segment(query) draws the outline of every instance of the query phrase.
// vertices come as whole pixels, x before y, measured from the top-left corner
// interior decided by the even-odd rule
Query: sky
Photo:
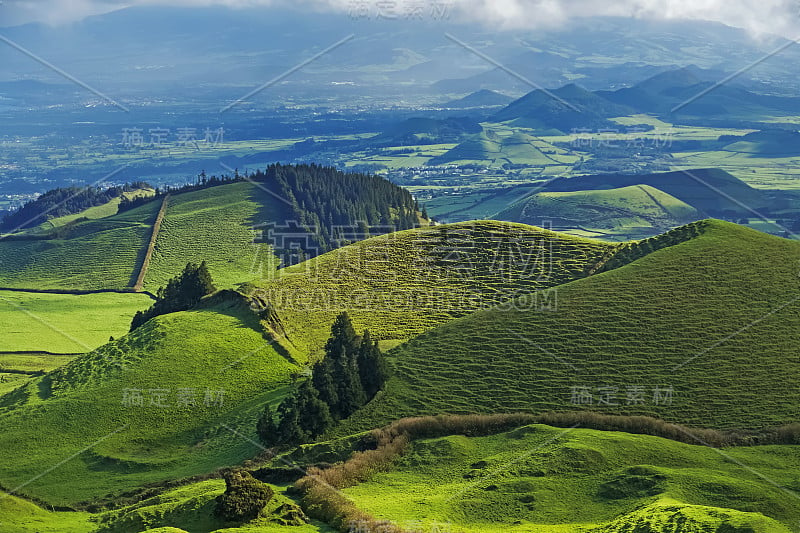
[[[571,18],[578,16],[616,16],[661,19],[686,19],[718,21],[733,26],[745,28],[755,34],[775,33],[794,39],[800,37],[800,0],[298,0],[294,0],[291,5],[304,4],[304,9],[315,10],[332,9],[344,11],[362,8],[365,3],[371,3],[373,9],[406,10],[415,5],[436,3],[451,11],[454,16],[478,21],[497,29],[513,29],[557,26],[567,24]],[[257,5],[268,5],[287,0],[0,0],[0,27],[35,21],[55,25],[69,23],[85,17],[135,5],[173,5],[192,6],[225,5],[238,8]]]

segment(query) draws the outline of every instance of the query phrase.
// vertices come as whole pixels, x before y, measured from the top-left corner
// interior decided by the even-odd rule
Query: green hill
[[[275,278],[262,281],[252,287],[251,293],[272,310],[271,328],[303,357],[317,352],[327,338],[329,327],[338,313],[347,309],[358,331],[367,327],[376,339],[395,344],[413,337],[438,325],[476,310],[493,306],[518,296],[583,277],[612,251],[615,245],[556,233],[531,226],[504,222],[476,221],[410,230],[367,240],[326,254],[299,265],[278,271]]]
[[[484,131],[461,143],[440,156],[435,157],[428,161],[427,165],[460,164],[474,164],[497,165],[506,164],[549,165],[562,163],[545,154],[534,143],[535,139],[531,136],[520,132],[516,132],[509,136],[501,137],[489,130]]]
[[[253,269],[272,253],[266,244],[255,244],[253,227],[264,216],[276,221],[286,220],[286,206],[276,198],[251,183],[241,182],[170,196],[146,280],[145,288],[154,291],[190,261],[206,260],[213,275],[223,287],[255,277]],[[8,238],[0,240],[0,287],[43,289],[123,289],[132,287],[141,267],[161,202],[153,201],[125,212],[96,220],[80,221],[52,230],[57,238]]]
[[[800,132],[787,130],[765,130],[751,133],[737,138],[737,140],[725,146],[723,150],[751,154],[755,156],[772,157],[780,156],[787,157],[796,156],[800,155]]]
[[[753,428],[796,421],[800,392],[793,381],[799,370],[795,347],[800,340],[800,322],[797,266],[800,262],[800,244],[725,222],[703,221],[699,237],[655,251],[622,267],[557,287],[557,312],[537,312],[530,297],[519,298],[515,304],[478,312],[429,331],[390,352],[395,372],[383,396],[370,403],[340,431],[377,426],[394,418],[419,414],[594,409],[613,413],[650,415],[690,425],[721,428]]]
[[[526,223],[531,223],[550,220],[558,231],[573,229],[596,231],[621,235],[651,236],[699,218],[699,213],[692,207],[668,194],[647,185],[634,185],[616,189],[567,192],[540,192],[523,199],[493,217],[498,219]]]
[[[170,197],[145,280],[145,288],[153,292],[163,285],[189,262],[206,261],[213,278],[219,287],[229,287],[257,276],[260,268],[275,268],[278,264],[268,243],[254,243],[256,234],[254,228],[260,223],[292,219],[287,205],[255,184],[248,182],[240,182],[177,195]]]
[[[121,289],[132,286],[150,236],[159,205],[150,203],[129,211],[105,218],[70,224],[53,230],[49,239],[22,236],[18,238],[6,237],[0,239],[0,287],[35,289]]]
[[[491,107],[495,106],[506,105],[513,101],[513,98],[504,94],[494,91],[486,89],[482,89],[461,98],[447,102],[441,106],[447,108],[456,108],[461,109],[479,107]]]
[[[788,533],[800,518],[796,501],[798,457],[792,446],[772,446],[726,449],[723,454],[706,447],[679,443],[656,437],[580,429],[559,429],[541,425],[531,425],[488,437],[453,436],[415,441],[410,449],[390,471],[373,475],[367,482],[343,490],[359,509],[413,531],[411,524],[431,532],[435,526],[464,533],[538,532],[545,533],[652,533],[675,532]],[[757,474],[744,465],[758,467]]]
[[[632,114],[633,110],[627,106],[612,102],[572,83],[558,89],[547,91],[537,89],[514,101],[491,117],[492,122],[509,122],[515,125],[532,128],[540,132],[555,133],[568,133],[576,129],[587,129],[614,128],[613,122],[609,121],[608,117],[626,116]]]
[[[279,271],[277,275],[251,290],[263,309],[258,317],[249,303],[229,290],[210,297],[207,308],[157,317],[128,335],[75,359],[69,364],[0,397],[0,446],[27,449],[0,466],[0,484],[13,487],[34,475],[41,464],[54,464],[98,440],[97,445],[51,474],[25,486],[23,492],[57,503],[73,503],[153,482],[202,473],[247,459],[258,447],[230,433],[224,426],[233,427],[254,438],[256,417],[265,402],[278,402],[309,356],[314,356],[327,338],[333,318],[343,309],[349,310],[359,331],[368,326],[383,343],[395,344],[442,323],[528,292],[585,276],[603,260],[614,247],[606,243],[571,237],[524,225],[496,222],[484,222],[409,230],[360,242]],[[224,390],[224,405],[204,406],[204,393]],[[197,405],[184,405],[179,399],[182,390],[192,390]],[[207,189],[186,197],[202,201]],[[64,483],[64,479],[80,479],[80,488]],[[135,394],[134,406],[125,394]]]
[[[0,288],[53,289],[124,289],[133,287],[144,264],[158,214],[166,199],[166,207],[144,282],[145,289],[154,291],[182,269],[187,262],[206,261],[219,287],[230,287],[257,277],[265,270],[274,269],[280,262],[273,251],[290,261],[284,252],[301,253],[308,257],[368,236],[369,228],[404,229],[428,222],[419,218],[410,193],[379,177],[340,172],[332,168],[310,165],[287,166],[273,165],[266,172],[258,171],[245,180],[209,183],[186,190],[179,190],[120,213],[97,220],[78,219],[38,235],[5,235],[0,237]],[[277,242],[290,234],[300,239],[299,243],[285,243],[286,250],[273,250],[270,240]],[[302,250],[294,249],[294,244],[302,244]]]
[[[264,336],[257,317],[242,300],[225,293],[212,299],[209,308],[160,316],[119,340],[110,343],[0,398],[0,448],[25,452],[8,454],[0,467],[0,486],[11,488],[22,486],[15,494],[32,495],[54,504],[70,504],[136,488],[150,483],[210,472],[221,466],[234,465],[257,454],[258,446],[230,430],[242,431],[248,438],[255,438],[255,422],[265,403],[279,402],[299,367]],[[43,465],[60,465],[40,477]]]
[[[502,156],[501,149],[500,140],[497,135],[490,131],[484,130],[479,133],[472,136],[440,156],[435,157],[428,161],[427,165],[438,165],[462,162],[492,164]]]
[[[545,187],[545,192],[568,192],[611,189],[637,185],[648,185],[674,197],[688,204],[706,216],[752,216],[751,209],[763,209],[771,203],[764,191],[753,188],[732,174],[717,168],[709,168],[647,174],[609,174],[587,175],[571,178],[560,178],[552,181]]]

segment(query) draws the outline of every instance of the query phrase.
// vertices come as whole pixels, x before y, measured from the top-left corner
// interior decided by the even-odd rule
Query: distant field
[[[478,189],[474,192],[444,195],[425,202],[424,205],[431,216],[451,222],[457,222],[471,220],[491,219],[499,212],[504,210],[531,193],[536,191],[542,186],[538,184],[529,184],[510,187],[499,187],[483,189]],[[543,225],[543,219],[535,221],[534,225]]]
[[[107,342],[110,336],[119,337],[127,333],[133,314],[152,305],[152,299],[144,294],[128,294],[106,293],[80,295],[33,293],[0,290],[0,366],[11,368],[16,366],[5,364],[7,356],[1,352],[24,352],[45,351],[55,353],[81,353],[89,351]]]
[[[414,442],[412,449],[390,472],[376,474],[367,482],[343,490],[361,510],[404,526],[415,525],[425,531],[441,530],[462,533],[574,533],[590,531],[600,533],[691,531],[786,533],[800,520],[800,511],[796,505],[797,471],[800,466],[800,454],[794,446],[771,446],[728,449],[721,453],[706,447],[679,443],[656,437],[579,429],[561,429],[535,424],[490,437],[468,438],[460,435]],[[681,523],[676,530],[668,524]]]
[[[778,189],[795,190],[800,189],[800,157],[793,156],[787,157],[771,157],[755,156],[751,154],[731,151],[707,151],[705,152],[678,152],[673,154],[675,159],[671,164],[672,170],[689,170],[693,168],[710,167],[717,167],[732,173],[753,187],[763,189]]]

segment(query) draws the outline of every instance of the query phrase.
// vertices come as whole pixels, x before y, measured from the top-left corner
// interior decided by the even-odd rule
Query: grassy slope
[[[584,532],[604,524],[603,533],[710,532],[788,533],[789,529],[775,521],[794,526],[800,518],[795,491],[799,489],[797,472],[800,467],[800,453],[795,446],[772,446],[730,449],[723,452],[732,460],[709,448],[679,443],[656,437],[581,429],[565,430],[536,424],[489,437],[471,438],[456,436],[418,441],[393,471],[375,475],[370,481],[344,490],[362,510],[402,525],[419,521],[428,532],[434,523],[450,523],[453,533],[550,532]],[[779,489],[747,467],[789,489]],[[690,505],[736,509],[710,509]]]
[[[14,288],[45,289],[120,289],[130,286],[141,261],[140,255],[148,240],[158,204],[153,202],[129,211],[106,218],[84,222],[70,228],[65,238],[48,240],[0,240],[0,286]]]
[[[91,514],[81,512],[53,512],[47,511],[25,500],[12,496],[2,494],[0,498],[0,531],[7,533],[62,533],[66,531],[73,533],[88,533],[95,530],[96,526],[90,522]]]
[[[379,426],[401,416],[447,412],[535,411],[586,408],[622,414],[647,414],[690,425],[749,428],[796,421],[800,392],[794,380],[800,370],[796,347],[800,342],[800,314],[798,310],[800,244],[723,222],[706,221],[704,233],[689,241],[654,252],[626,266],[558,287],[558,312],[492,309],[445,324],[397,348],[390,354],[396,373],[383,396],[372,402],[341,431]],[[572,387],[588,387],[593,405],[573,406]],[[599,405],[600,387],[617,387],[615,406]],[[644,387],[642,402],[628,403],[628,387]],[[655,396],[655,388],[674,388],[671,404]]]
[[[626,228],[649,228],[652,233],[658,233],[675,226],[701,218],[694,208],[672,196],[647,185],[635,185],[616,189],[570,192],[547,192],[535,194],[524,199],[497,215],[498,219],[526,223],[547,219],[552,220],[558,226],[569,226],[603,230],[622,231]]]
[[[122,197],[117,197],[104,204],[88,208],[82,212],[51,219],[39,225],[33,232],[46,231],[55,227],[60,227],[80,218],[97,219],[105,218],[117,214],[119,206]],[[122,194],[130,199],[142,196],[151,196],[155,194],[154,189],[140,189]]]
[[[167,280],[179,273],[188,261],[207,261],[212,275],[218,286],[229,287],[237,283],[241,283],[258,276],[260,267],[275,268],[270,261],[272,256],[269,246],[265,244],[253,244],[255,233],[250,229],[257,223],[271,221],[285,224],[287,205],[250,183],[243,182],[225,185],[171,197],[145,281],[145,287],[152,291],[165,284]]]
[[[320,256],[297,266],[279,271],[275,279],[261,281],[257,291],[274,307],[280,321],[276,328],[285,332],[289,340],[301,354],[313,354],[319,351],[329,333],[330,324],[340,311],[348,310],[358,331],[367,328],[380,340],[406,340],[438,325],[478,309],[490,307],[519,295],[582,277],[588,268],[596,264],[612,245],[560,234],[525,225],[490,221],[480,221],[406,231],[361,242]]]
[[[286,222],[286,204],[249,183],[235,183],[198,191],[179,194],[171,197],[145,281],[145,289],[154,291],[180,272],[187,262],[206,260],[215,279],[220,287],[229,287],[258,276],[260,269],[274,268],[274,261],[269,245],[252,243],[255,235],[251,229],[255,224],[272,221],[282,224]],[[140,267],[160,202],[156,201],[126,212],[96,220],[81,222],[67,230],[66,238],[47,240],[0,240],[0,287],[40,289],[121,289],[131,286]]]
[[[0,290],[0,352],[17,351],[48,351],[56,353],[80,353],[89,351],[107,342],[110,336],[119,337],[128,332],[131,319],[136,311],[150,307],[153,299],[143,294],[130,294],[108,293],[77,295],[17,292]],[[0,367],[4,362],[4,355],[0,355]]]
[[[46,468],[78,455],[19,490],[54,503],[72,503],[134,488],[148,483],[211,471],[218,467],[238,463],[256,453],[259,447],[233,434],[222,425],[239,428],[250,438],[255,438],[255,421],[265,402],[279,402],[297,367],[276,353],[264,339],[250,311],[238,305],[219,303],[216,308],[168,315],[155,319],[127,337],[78,358],[64,367],[0,399],[0,449],[26,450],[24,454],[9,454],[0,466],[0,485],[11,488],[31,480]],[[124,404],[125,389],[142,389],[144,406]],[[222,405],[205,404],[206,391],[224,391]],[[196,405],[181,405],[180,389],[188,389]],[[151,389],[165,389],[163,401],[152,395]]]

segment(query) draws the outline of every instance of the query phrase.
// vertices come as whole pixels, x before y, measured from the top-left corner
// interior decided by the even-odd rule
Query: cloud
[[[516,28],[558,26],[576,17],[607,16],[633,17],[642,19],[669,20],[679,19],[716,21],[732,26],[744,28],[755,34],[777,33],[794,38],[800,36],[800,0],[594,0],[455,0],[458,13],[471,15],[473,19],[504,28]]]
[[[447,9],[455,18],[480,22],[492,28],[509,29],[556,27],[575,17],[600,16],[616,16],[649,19],[682,19],[718,21],[733,26],[745,28],[756,34],[777,33],[793,38],[800,36],[800,0],[379,0],[300,0],[306,9],[348,11],[368,3],[383,9],[407,9],[412,6],[436,4],[440,9]],[[79,20],[87,16],[135,5],[149,5],[196,6],[225,5],[238,8],[276,4],[298,5],[299,1],[277,0],[6,0],[0,7],[0,27],[33,20],[54,24]]]

